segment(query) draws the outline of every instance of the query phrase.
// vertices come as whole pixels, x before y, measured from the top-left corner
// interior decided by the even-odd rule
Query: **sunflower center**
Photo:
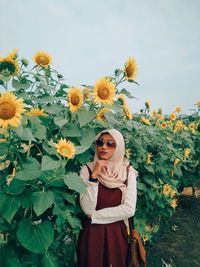
[[[0,119],[6,120],[10,119],[14,117],[15,113],[16,110],[14,105],[10,103],[6,102],[5,102],[1,104],[0,105]]]
[[[79,96],[75,94],[74,93],[71,97],[71,103],[74,105],[78,105],[80,100]]]
[[[68,148],[64,147],[63,148],[62,147],[60,151],[63,156],[68,156],[70,151],[69,150]]]
[[[48,65],[49,63],[49,59],[47,57],[43,56],[39,56],[36,61],[37,61],[38,64],[44,65]]]
[[[126,68],[126,71],[128,78],[130,75],[131,77],[134,72],[134,69],[132,65],[128,65]]]
[[[13,74],[16,70],[15,64],[11,63],[13,62],[3,61],[5,62],[0,62],[0,72],[2,72],[2,71],[7,69],[8,71],[9,69],[10,74]]]
[[[109,89],[105,87],[101,88],[99,88],[98,93],[99,98],[103,99],[107,99],[109,95]]]

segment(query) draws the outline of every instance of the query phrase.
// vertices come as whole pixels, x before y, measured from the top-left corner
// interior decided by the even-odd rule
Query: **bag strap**
[[[86,164],[89,174],[89,178],[90,176],[91,178],[92,172],[88,165]]]
[[[133,216],[129,218],[128,217],[129,227],[131,237],[132,239],[132,234],[131,236],[132,231],[134,228],[134,216]],[[128,183],[128,177],[129,173],[130,163],[127,167],[127,174],[125,184],[127,187]]]

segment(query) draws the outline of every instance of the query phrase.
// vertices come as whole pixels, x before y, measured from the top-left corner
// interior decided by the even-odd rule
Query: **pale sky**
[[[152,110],[162,107],[165,114],[173,111],[175,106],[183,107],[183,113],[190,113],[189,109],[194,108],[194,105],[200,98],[200,0],[100,0],[23,0],[0,0],[0,56],[6,55],[14,48],[20,49],[20,57],[25,57],[33,64],[32,56],[38,51],[42,50],[51,54],[53,58],[53,67],[65,76],[67,85],[78,86],[82,84],[88,84],[93,85],[96,79],[111,75],[116,68],[123,68],[125,62],[129,56],[134,57],[138,64],[139,72],[137,80],[140,84],[139,86],[125,82],[121,88],[127,88],[137,99],[128,100],[132,112],[138,112],[144,105],[144,101],[149,100],[152,104]]]

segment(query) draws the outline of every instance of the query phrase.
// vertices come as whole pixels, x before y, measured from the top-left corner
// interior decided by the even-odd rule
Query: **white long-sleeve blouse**
[[[135,214],[136,203],[137,197],[136,179],[138,172],[132,167],[129,168],[128,180],[126,189],[123,194],[122,199],[122,203],[115,207],[111,207],[105,208],[98,210],[96,210],[98,191],[98,186],[99,182],[89,182],[89,173],[88,169],[86,165],[84,165],[81,170],[80,175],[84,182],[87,186],[86,193],[80,195],[80,204],[82,209],[86,215],[91,218],[91,224],[107,224],[123,220],[128,227],[128,218]]]

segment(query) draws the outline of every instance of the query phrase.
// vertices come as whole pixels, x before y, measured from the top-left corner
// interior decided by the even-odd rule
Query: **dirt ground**
[[[179,196],[179,204],[176,212],[172,217],[167,220],[168,226],[162,229],[160,229],[156,237],[155,243],[152,246],[148,245],[146,246],[147,256],[147,267],[200,267],[200,198],[191,196]]]

